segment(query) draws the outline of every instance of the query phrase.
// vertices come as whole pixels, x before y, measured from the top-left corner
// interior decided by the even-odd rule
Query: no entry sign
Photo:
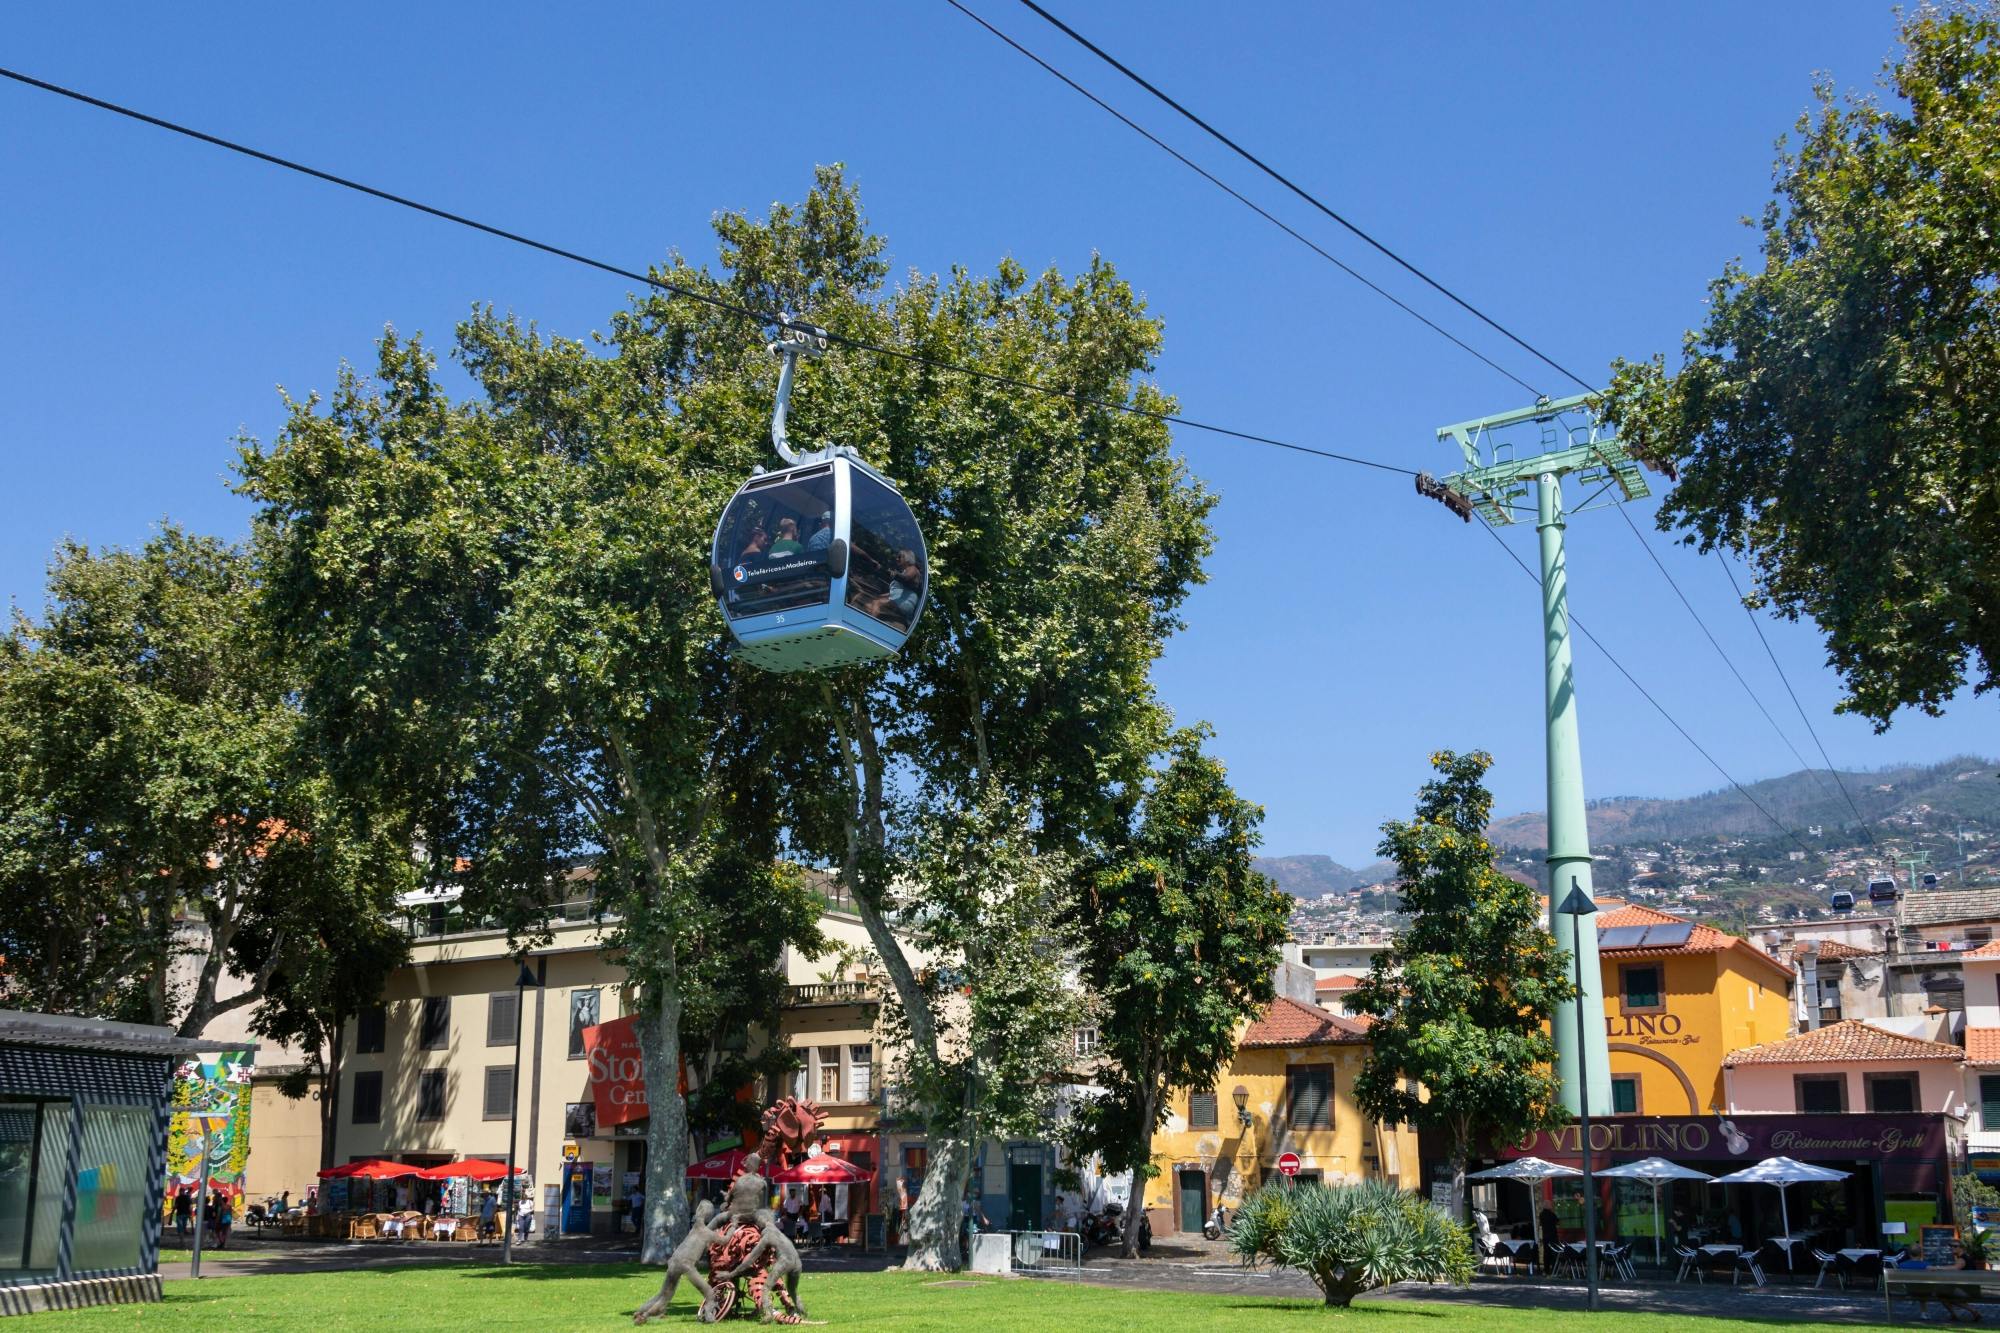
[[[1302,1164],[1299,1156],[1293,1152],[1286,1152],[1279,1157],[1276,1165],[1279,1173],[1288,1178],[1294,1177],[1299,1173]]]

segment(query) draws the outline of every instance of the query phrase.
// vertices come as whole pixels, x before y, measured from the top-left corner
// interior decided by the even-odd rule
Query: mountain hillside
[[[1392,874],[1393,869],[1388,862],[1377,862],[1359,870],[1351,869],[1325,855],[1299,855],[1293,856],[1255,858],[1253,867],[1276,882],[1281,889],[1300,899],[1316,899],[1327,893],[1340,892],[1383,882]]]
[[[1989,826],[2000,823],[2000,772],[1992,759],[1961,757],[1930,765],[1843,772],[1841,778],[1863,817],[1872,825],[1897,816],[1921,818],[1941,826],[1961,818]],[[1731,787],[1681,800],[1614,796],[1590,802],[1587,812],[1592,847],[1739,835],[1764,836],[1776,833],[1771,823]],[[1803,771],[1747,785],[1747,791],[1789,829],[1820,825],[1828,832],[1854,829],[1855,817],[1831,778],[1824,772]],[[1546,819],[1540,811],[1498,818],[1489,826],[1488,836],[1497,846],[1530,851],[1546,847]]]

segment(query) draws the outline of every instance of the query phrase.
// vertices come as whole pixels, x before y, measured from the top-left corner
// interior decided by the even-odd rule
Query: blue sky
[[[710,215],[802,196],[816,162],[845,161],[900,270],[1116,262],[1167,322],[1159,380],[1190,416],[1441,472],[1454,460],[1432,437],[1437,424],[1520,406],[1523,392],[1326,265],[935,0],[866,5],[568,7],[516,4],[287,7],[40,6],[13,15],[0,62],[637,268],[671,250],[711,257]],[[1595,377],[1612,357],[1676,348],[1721,263],[1754,243],[1739,221],[1767,198],[1772,142],[1808,103],[1814,70],[1867,87],[1894,37],[1890,6],[1876,3],[1335,6],[1070,3],[1057,12],[1571,368]],[[342,359],[365,364],[384,324],[441,338],[475,302],[491,302],[569,334],[602,327],[626,288],[601,275],[11,85],[0,87],[0,448],[0,589],[33,607],[55,542],[137,543],[160,517],[236,536],[249,511],[224,489],[235,435],[275,429],[281,384],[298,395],[330,384]],[[1537,594],[1486,538],[1412,493],[1408,480],[1185,433],[1189,463],[1221,493],[1216,558],[1159,675],[1182,717],[1211,719],[1241,791],[1266,805],[1269,849],[1368,860],[1381,819],[1406,811],[1432,748],[1490,748],[1501,812],[1543,804]],[[1613,513],[1571,525],[1575,610],[1729,770],[1746,781],[1797,767]],[[1008,0],[972,6],[1342,257],[1540,387],[1562,393],[1558,380],[1199,137]],[[1721,784],[1712,770],[1586,644],[1577,655],[1586,780],[1593,795],[1695,793]],[[2000,750],[1994,707],[1965,699],[1944,719],[1905,717],[1885,736],[1830,711],[1839,691],[1810,625],[1767,628],[1836,763],[1859,766]],[[1670,568],[1802,751],[1810,745],[1714,560],[1671,549],[1647,528]]]

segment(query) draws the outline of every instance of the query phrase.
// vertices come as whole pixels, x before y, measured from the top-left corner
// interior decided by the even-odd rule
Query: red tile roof
[[[2000,940],[1995,940],[1965,953],[1965,958],[2000,958]]]
[[[1817,955],[1821,961],[1843,961],[1854,959],[1879,956],[1880,951],[1856,947],[1839,940],[1818,941]],[[1792,950],[1794,957],[1801,956],[1807,952],[1808,945],[1798,943]]]
[[[1705,954],[1731,952],[1739,957],[1755,959],[1788,979],[1794,974],[1788,965],[1744,940],[1705,924],[1692,923],[1693,928],[1686,944],[1669,947],[1649,947],[1601,949],[1602,954],[1637,958]],[[1681,924],[1687,919],[1638,905],[1626,905],[1610,911],[1598,913],[1596,918],[1600,932],[1622,926]]]
[[[1967,1052],[1957,1046],[1897,1034],[1857,1020],[1845,1020],[1788,1039],[1735,1050],[1724,1058],[1726,1068],[1747,1064],[1866,1062],[1870,1061],[1963,1060]]]
[[[1262,1015],[1247,1027],[1238,1044],[1244,1048],[1304,1046],[1355,1042],[1365,1040],[1365,1025],[1318,1007],[1281,996],[1273,1000]]]
[[[1966,1058],[1974,1064],[2000,1064],[2000,1027],[1967,1027],[1965,1031],[1966,1047]]]
[[[1334,976],[1319,979],[1316,984],[1316,992],[1321,993],[1343,992],[1354,989],[1362,983],[1362,978],[1347,974],[1338,974]]]

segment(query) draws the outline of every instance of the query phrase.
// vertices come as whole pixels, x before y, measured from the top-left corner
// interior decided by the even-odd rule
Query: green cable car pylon
[[[1583,394],[1438,429],[1438,439],[1457,442],[1467,466],[1439,481],[1422,474],[1418,491],[1441,501],[1469,522],[1474,512],[1497,527],[1534,514],[1540,540],[1546,712],[1546,770],[1548,837],[1546,889],[1552,906],[1566,898],[1573,885],[1593,897],[1590,848],[1586,820],[1568,606],[1563,481],[1572,476],[1584,494],[1571,513],[1640,498],[1650,493],[1640,466],[1591,412],[1592,395]],[[1601,1113],[1612,1110],[1602,977],[1593,915],[1550,913],[1558,946],[1576,955],[1583,994],[1559,1007],[1552,1026],[1563,1105],[1574,1116],[1584,1106],[1577,1070],[1580,1058],[1588,1085],[1588,1105]],[[1539,448],[1516,456],[1513,427],[1540,426]]]

